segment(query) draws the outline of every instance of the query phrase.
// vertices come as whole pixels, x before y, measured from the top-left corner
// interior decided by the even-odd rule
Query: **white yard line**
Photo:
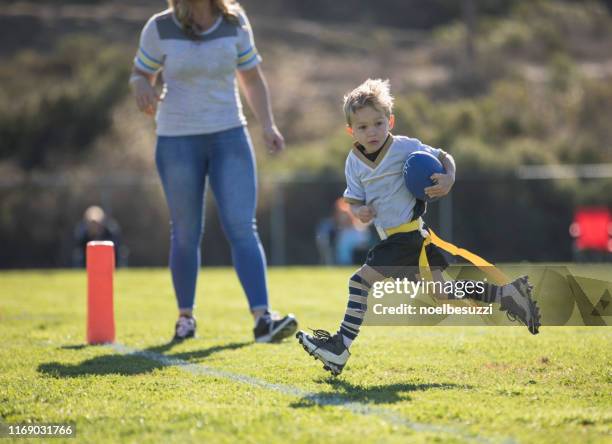
[[[352,401],[341,396],[324,396],[289,385],[272,383],[253,377],[222,370],[196,363],[191,363],[181,359],[173,358],[157,353],[135,349],[121,344],[115,343],[108,346],[119,354],[141,356],[166,366],[178,367],[183,370],[196,375],[204,375],[222,378],[290,396],[301,398],[320,406],[337,406],[359,415],[378,417],[393,425],[403,426],[418,432],[444,433],[459,437],[469,442],[489,443],[498,442],[510,444],[518,442],[511,438],[503,437],[494,439],[468,433],[455,427],[414,422],[407,419],[392,410]]]

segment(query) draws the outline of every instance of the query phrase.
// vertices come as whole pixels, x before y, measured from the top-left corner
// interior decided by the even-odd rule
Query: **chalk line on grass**
[[[292,386],[268,382],[254,377],[235,373],[180,359],[170,357],[157,353],[135,349],[118,343],[108,344],[111,349],[121,354],[127,355],[140,356],[170,367],[177,367],[192,374],[217,377],[241,383],[290,396],[301,398],[320,406],[337,406],[358,415],[378,417],[393,425],[402,426],[418,432],[444,433],[458,436],[467,441],[483,443],[500,442],[506,444],[517,444],[516,440],[506,437],[492,439],[466,432],[458,428],[449,426],[415,422],[411,421],[392,410],[353,401],[338,395],[332,396],[324,396]]]

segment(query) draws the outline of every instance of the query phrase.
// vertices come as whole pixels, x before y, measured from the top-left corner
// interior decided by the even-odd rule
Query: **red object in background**
[[[115,331],[113,297],[113,276],[115,265],[115,254],[113,241],[92,241],[87,243],[86,260],[88,284],[87,340],[89,344],[97,344],[115,342]]]
[[[612,252],[612,241],[609,239],[612,234],[612,215],[607,207],[584,207],[578,209],[575,214],[573,222],[570,227],[570,233],[576,240],[576,247],[580,250],[592,250],[608,252]]]

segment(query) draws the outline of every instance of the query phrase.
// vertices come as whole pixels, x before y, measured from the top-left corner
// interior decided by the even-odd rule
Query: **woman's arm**
[[[237,75],[239,83],[244,94],[251,109],[262,126],[264,140],[270,153],[277,153],[284,149],[284,139],[275,125],[270,100],[268,87],[264,76],[259,65],[247,70],[238,70]]]
[[[154,87],[157,78],[157,74],[149,74],[134,67],[129,81],[131,89],[135,97],[139,110],[147,114],[152,116],[155,114],[157,103],[160,99]]]

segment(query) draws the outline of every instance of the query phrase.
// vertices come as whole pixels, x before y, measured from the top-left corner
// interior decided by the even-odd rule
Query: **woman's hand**
[[[430,179],[434,181],[434,185],[426,188],[424,190],[428,197],[433,198],[438,198],[447,195],[450,191],[453,185],[455,180],[454,175],[448,174],[437,174],[432,175]]]
[[[157,92],[146,77],[135,73],[130,80],[130,85],[136,100],[137,105],[140,111],[151,116],[155,115],[157,104],[160,100],[160,98]]]
[[[284,139],[277,127],[273,125],[273,126],[263,129],[263,138],[269,153],[272,154],[276,154],[280,152],[284,149],[285,145]]]
[[[284,138],[283,137],[274,123],[270,102],[269,93],[266,81],[259,64],[253,68],[246,70],[238,70],[237,75],[238,81],[253,112],[262,126],[263,130],[263,138],[269,153],[276,154],[283,150],[285,146]]]

